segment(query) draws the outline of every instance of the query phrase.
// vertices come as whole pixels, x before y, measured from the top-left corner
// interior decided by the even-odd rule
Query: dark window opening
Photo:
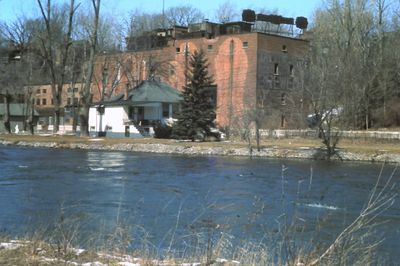
[[[43,94],[46,94],[47,92],[46,88],[45,90],[44,88],[42,91]]]
[[[36,99],[36,105],[38,105],[39,107],[40,103],[40,99]]]
[[[294,66],[292,65],[290,65],[289,69],[289,73],[290,77],[293,77],[294,75]]]
[[[287,48],[286,45],[282,45],[282,52],[286,53],[287,52]]]
[[[213,49],[213,45],[208,45],[208,49],[207,47],[208,51],[212,51]]]
[[[169,116],[169,104],[167,103],[162,103],[162,114],[164,118],[168,118]]]
[[[42,105],[47,105],[47,100],[46,99],[42,99]]]
[[[180,47],[177,47],[176,49],[176,53],[180,53]]]
[[[174,105],[173,103],[172,110],[172,117],[177,117],[177,116],[180,111],[180,105],[176,103]]]
[[[246,41],[247,42],[243,42],[243,48],[248,48],[248,42]]]

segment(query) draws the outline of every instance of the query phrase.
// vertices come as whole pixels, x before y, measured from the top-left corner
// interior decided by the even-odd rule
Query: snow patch
[[[89,167],[91,171],[104,171],[107,170],[103,167]]]
[[[324,205],[319,203],[313,203],[311,204],[306,204],[304,205],[308,207],[317,208],[331,210],[339,210],[339,208],[335,206]]]

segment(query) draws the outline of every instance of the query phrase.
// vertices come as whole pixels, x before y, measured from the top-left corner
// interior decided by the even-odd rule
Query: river
[[[246,241],[261,243],[271,241],[276,243],[287,227],[295,244],[326,246],[356,217],[365,204],[381,170],[381,164],[340,162],[310,161],[235,157],[167,155],[144,153],[70,150],[0,146],[0,232],[16,237],[39,229],[50,228],[67,220],[75,225],[80,234],[79,245],[85,246],[90,239],[106,237],[114,231],[116,223],[127,229],[131,238],[130,248],[134,248],[144,243],[158,250],[183,249],[193,247],[193,239],[216,237],[223,235],[232,246]],[[384,239],[377,255],[388,264],[394,264],[400,260],[400,204],[396,201],[390,209],[379,215],[377,221],[383,223],[371,230],[375,239]],[[395,165],[386,165],[382,177],[387,180]],[[400,172],[396,172],[393,179],[399,181]]]

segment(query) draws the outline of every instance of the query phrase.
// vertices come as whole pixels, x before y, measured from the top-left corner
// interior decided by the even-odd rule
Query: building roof
[[[25,104],[19,103],[10,103],[9,106],[10,116],[25,116],[26,110],[26,108]],[[0,115],[4,115],[5,113],[5,107],[4,103],[1,103],[0,106]],[[38,116],[39,115],[37,111],[35,109],[34,111],[34,116]]]
[[[128,98],[126,101],[124,98],[124,94],[121,94],[113,98],[108,101],[103,102],[103,104],[108,105],[117,105],[121,104],[126,105],[161,102],[162,103],[177,103],[181,100],[181,96],[180,92],[167,84],[157,80],[153,78],[144,81],[137,86],[132,89],[128,92]]]

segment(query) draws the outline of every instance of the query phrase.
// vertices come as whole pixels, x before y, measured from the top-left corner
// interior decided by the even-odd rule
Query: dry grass
[[[183,142],[174,140],[149,138],[138,139],[128,138],[97,138],[81,137],[62,135],[49,135],[45,136],[33,135],[0,135],[0,140],[15,142],[16,143],[20,141],[33,142],[55,142],[61,144],[91,144],[96,143],[105,145],[109,145],[125,143],[130,144],[159,144],[179,146],[192,146],[204,148],[221,148],[225,149],[248,148],[248,143],[244,141],[238,140],[215,142]],[[400,146],[397,141],[358,139],[341,139],[338,145],[338,149],[349,152],[369,154],[386,153],[400,154]],[[320,139],[302,138],[283,138],[279,139],[275,138],[261,140],[261,148],[292,149],[297,149],[306,147],[311,148],[323,148],[323,146]]]

